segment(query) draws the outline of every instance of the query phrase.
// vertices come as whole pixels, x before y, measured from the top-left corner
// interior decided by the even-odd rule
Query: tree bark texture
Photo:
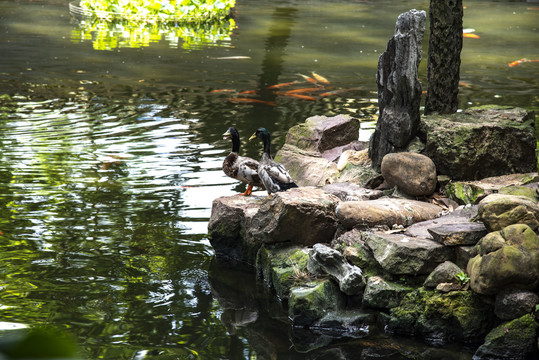
[[[437,113],[442,114],[448,114],[456,112],[458,108],[458,94],[459,72],[461,60],[460,56],[463,42],[463,13],[462,0],[431,0],[429,9],[430,27],[430,34],[428,54],[428,90],[425,105],[425,114]]]

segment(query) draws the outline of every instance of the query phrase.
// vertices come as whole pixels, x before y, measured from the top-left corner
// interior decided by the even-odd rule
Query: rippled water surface
[[[258,126],[266,126],[274,136],[274,151],[283,143],[287,129],[313,115],[349,114],[360,118],[367,128],[377,116],[375,73],[378,59],[393,31],[397,15],[411,8],[427,9],[429,1],[237,1],[234,30],[224,36],[197,38],[165,34],[141,45],[137,42],[108,42],[108,50],[99,50],[96,31],[85,34],[79,19],[69,16],[68,1],[0,1],[0,254],[0,330],[5,334],[21,327],[49,323],[74,334],[86,358],[125,359],[302,359],[321,354],[306,346],[306,337],[290,331],[286,317],[277,304],[269,303],[251,274],[222,268],[215,260],[206,233],[213,198],[236,193],[244,188],[221,172],[221,162],[231,147],[220,136],[231,125],[237,126],[244,141],[242,153],[258,158],[260,145],[245,140]],[[539,59],[538,3],[506,1],[465,1],[465,28],[473,29],[480,39],[465,38],[462,56],[460,107],[495,103],[539,109],[539,62],[524,62],[511,68],[507,64],[518,59]],[[460,347],[442,356],[429,346],[381,336],[376,338],[383,351],[436,353],[439,358],[470,358],[470,351]],[[355,359],[374,339],[323,339],[315,346],[330,351],[337,347]],[[312,98],[297,98],[268,86],[292,82],[286,90],[314,87],[297,74],[310,75],[313,71],[327,78],[330,84],[303,94]],[[427,61],[423,61],[419,73],[425,84]],[[244,303],[244,308],[231,310],[236,303]]]

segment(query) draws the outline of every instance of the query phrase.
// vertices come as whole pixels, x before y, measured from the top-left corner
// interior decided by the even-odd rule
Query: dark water
[[[258,158],[260,145],[244,141],[258,126],[266,126],[274,135],[274,149],[279,147],[288,128],[313,115],[349,114],[361,118],[367,128],[376,118],[375,65],[393,31],[397,15],[411,8],[426,9],[429,1],[238,1],[233,31],[222,34],[213,30],[199,38],[164,31],[161,37],[141,34],[125,38],[81,29],[80,19],[70,17],[67,1],[0,1],[0,94],[10,95],[0,100],[0,327],[5,335],[14,329],[40,324],[52,324],[74,334],[86,359],[279,359],[334,358],[336,352],[349,359],[377,356],[414,356],[418,358],[470,358],[470,351],[460,347],[439,349],[419,342],[380,335],[338,339],[291,330],[278,304],[269,301],[250,273],[226,269],[216,262],[206,234],[212,199],[244,189],[219,169],[231,145],[221,140],[221,134],[231,125],[237,126],[244,140],[243,153]],[[539,62],[525,62],[511,68],[507,64],[520,58],[539,59],[538,2],[466,1],[465,28],[473,28],[480,39],[465,39],[462,57],[460,107],[495,103],[539,109]],[[296,98],[268,89],[269,85],[304,80],[298,74],[311,75],[313,71],[327,78],[331,84],[307,94],[315,99]],[[299,82],[285,89],[310,88],[312,83]],[[257,99],[266,103],[247,102],[237,103],[237,98]],[[426,78],[426,61],[422,62],[420,76]]]

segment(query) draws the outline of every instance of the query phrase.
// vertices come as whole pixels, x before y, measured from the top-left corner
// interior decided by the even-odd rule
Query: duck
[[[278,192],[285,191],[289,189],[298,187],[282,164],[280,164],[274,161],[271,155],[271,135],[265,128],[261,127],[249,138],[250,141],[257,138],[263,141],[263,152],[260,162],[259,160],[258,174],[269,196],[273,193]]]
[[[223,135],[223,139],[232,139],[232,149],[229,155],[224,160],[222,166],[223,172],[230,177],[239,180],[248,185],[246,191],[238,195],[247,196],[251,195],[253,187],[256,186],[265,189],[265,188],[257,172],[259,166],[259,162],[249,157],[239,156],[240,143],[240,139],[238,131],[235,127],[230,127]]]

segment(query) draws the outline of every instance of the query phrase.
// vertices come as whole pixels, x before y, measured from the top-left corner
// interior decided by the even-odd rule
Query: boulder
[[[337,178],[339,174],[336,164],[322,157],[320,153],[313,151],[309,151],[303,150],[289,144],[285,144],[277,153],[274,160],[281,163],[287,170],[296,183],[300,186],[322,186],[333,179]]]
[[[534,289],[539,283],[539,238],[529,226],[522,224],[514,224],[500,231],[490,233],[480,240],[476,246],[478,255],[468,261],[467,272],[470,278],[471,289],[480,294],[491,295],[499,293],[503,289],[510,287],[522,289]]]
[[[310,272],[316,274],[326,274],[338,282],[340,290],[347,295],[357,295],[361,293],[365,287],[365,282],[363,278],[361,269],[359,267],[349,264],[340,252],[322,244],[315,244],[309,251],[309,260],[306,266]]]
[[[500,230],[510,225],[519,223],[528,225],[535,231],[539,226],[539,205],[535,202],[526,197],[500,194],[493,194],[488,196],[480,202],[478,212],[479,216],[489,231],[495,231]]]
[[[356,228],[368,228],[383,225],[389,226],[398,225],[408,226],[414,223],[431,219],[438,217],[442,212],[442,208],[434,204],[412,200],[392,198],[381,198],[370,201],[344,201],[337,205],[336,212],[337,217],[340,222],[346,229]]]
[[[245,217],[244,230],[245,241],[252,243],[267,244],[280,244],[308,246],[331,241],[337,228],[337,220],[335,214],[335,206],[340,200],[334,196],[314,187],[301,187],[282,192],[278,192],[265,199],[257,209]]]
[[[304,122],[290,128],[286,136],[285,143],[300,149],[322,153],[330,149],[345,145],[358,140],[360,124],[358,119],[345,115],[338,115],[333,117],[321,116],[314,116],[309,118]]]
[[[367,235],[366,242],[373,253],[375,258],[384,270],[391,274],[398,275],[426,275],[430,273],[440,264],[449,260],[453,260],[454,254],[451,248],[441,245],[431,240],[420,238],[414,238],[400,234],[387,234],[378,232]]]
[[[535,312],[536,306],[539,302],[539,296],[533,292],[525,290],[512,289],[508,289],[496,295],[495,306],[494,310],[497,317],[503,320],[510,320]]]
[[[335,206],[339,202],[338,198],[319,189],[310,187],[300,187],[273,194],[269,197],[252,196],[248,197],[239,196],[221,197],[213,200],[212,211],[208,227],[210,241],[218,256],[224,256],[254,266],[257,252],[262,245],[272,247],[280,244],[306,246],[331,241],[338,225],[337,219],[335,215]]]
[[[475,108],[470,108],[462,112],[446,115],[428,115],[421,118],[418,135],[426,144],[424,154],[433,160],[439,173],[448,175],[455,180],[472,180],[515,173],[536,172],[537,168],[535,122],[535,114],[522,108],[487,106]]]
[[[288,314],[294,326],[309,326],[324,317],[330,311],[334,311],[342,308],[343,302],[342,294],[335,283],[330,278],[318,279],[304,283],[300,286],[290,288],[290,294],[288,302]]]
[[[432,236],[433,240],[444,245],[449,246],[474,245],[484,236],[488,233],[484,224],[480,222],[467,222],[469,223],[447,224],[436,227],[429,228],[428,231]]]
[[[464,205],[469,204],[476,204],[488,195],[495,193],[507,193],[512,192],[511,195],[523,195],[530,196],[529,190],[523,190],[516,193],[512,190],[514,187],[519,188],[525,187],[529,189],[537,191],[537,185],[539,181],[539,174],[535,173],[527,173],[523,174],[512,174],[486,178],[476,181],[453,181],[448,183],[445,187],[445,194],[460,204]]]
[[[403,151],[409,143],[416,135],[420,119],[420,106],[422,87],[418,77],[418,68],[422,55],[422,43],[425,27],[426,15],[425,11],[419,11],[414,9],[399,15],[396,23],[394,36],[388,42],[386,50],[379,58],[377,75],[379,115],[375,131],[370,140],[369,149],[369,156],[372,160],[374,170],[379,170],[384,156],[389,153]]]
[[[413,288],[393,282],[387,281],[379,276],[371,276],[368,280],[363,296],[363,305],[373,308],[384,309],[388,309],[396,307],[407,293],[411,292]]]
[[[456,284],[458,283],[458,279],[456,275],[462,272],[462,269],[457,266],[457,265],[450,261],[445,261],[436,267],[429,275],[425,281],[423,285],[426,288],[436,288],[439,284],[444,283],[451,283]]]
[[[259,245],[248,243],[244,238],[244,224],[246,213],[256,213],[263,202],[265,198],[254,196],[244,196],[237,195],[231,196],[220,197],[213,200],[211,214],[208,225],[208,237],[217,257],[226,258],[233,261],[243,262],[254,266],[254,261]]]
[[[415,334],[420,335],[432,341],[461,341],[472,342],[480,340],[487,333],[490,320],[490,309],[481,299],[478,295],[470,291],[454,291],[447,293],[440,293],[436,291],[430,291],[420,288],[406,295],[399,306],[390,310],[390,318],[387,329],[392,332],[410,335]]]
[[[477,350],[473,359],[529,359],[532,354],[537,354],[537,337],[536,335],[537,325],[532,314],[526,314],[524,316],[502,324],[491,330],[485,337],[485,342]]]
[[[381,165],[381,172],[387,184],[391,187],[396,186],[404,193],[411,196],[427,196],[433,194],[436,188],[437,183],[436,168],[433,161],[424,155],[408,152],[388,153],[383,159]]]

